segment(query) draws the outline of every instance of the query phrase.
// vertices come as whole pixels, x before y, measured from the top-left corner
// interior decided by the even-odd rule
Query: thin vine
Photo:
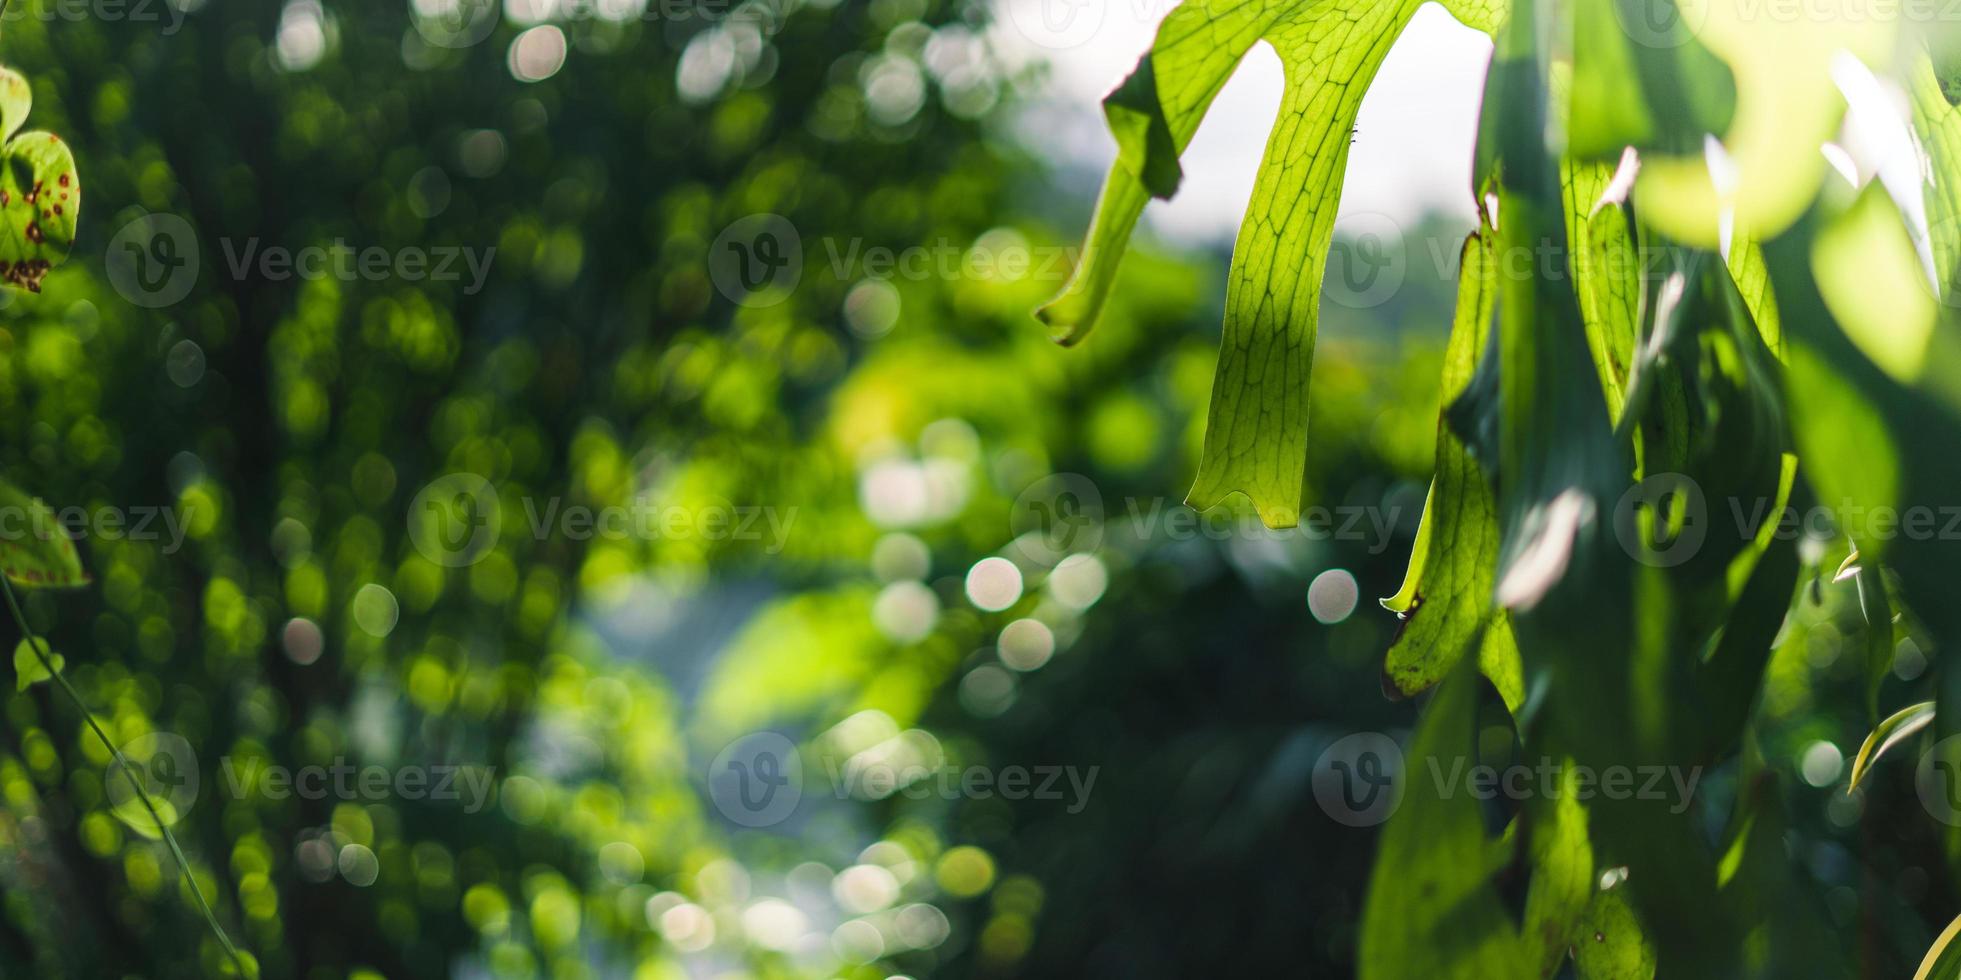
[[[181,877],[188,886],[204,919],[223,947],[240,977],[253,976],[246,968],[244,959],[223,928],[193,875],[184,852],[145,789],[133,766],[100,726],[80,694],[68,681],[54,662],[44,640],[33,631],[20,606],[11,583],[4,574],[0,574],[0,593],[4,593],[7,607],[29,646],[45,670],[81,713],[91,730],[109,752],[150,815],[177,862]],[[0,11],[4,11],[5,0],[0,0]]]

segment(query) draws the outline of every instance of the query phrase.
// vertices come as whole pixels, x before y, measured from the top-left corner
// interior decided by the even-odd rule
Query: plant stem
[[[133,766],[102,729],[78,692],[53,663],[45,642],[30,627],[20,606],[11,583],[4,574],[0,574],[0,588],[10,612],[24,637],[44,668],[81,713],[87,724],[111,755],[152,818],[179,866],[180,875],[189,887],[205,920],[225,950],[241,978],[250,976],[238,951],[220,924],[192,873],[184,852],[147,793]],[[0,9],[4,9],[5,0],[0,0]]]

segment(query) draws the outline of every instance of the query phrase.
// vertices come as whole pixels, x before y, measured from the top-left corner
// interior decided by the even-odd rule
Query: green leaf
[[[1571,266],[1589,347],[1606,398],[1610,422],[1617,422],[1622,412],[1638,327],[1641,304],[1641,269],[1636,257],[1634,231],[1621,204],[1603,199],[1616,173],[1612,166],[1566,160],[1562,166],[1562,188],[1565,199],[1566,232],[1573,245]],[[1633,167],[1631,159],[1622,165]]]
[[[1577,980],[1651,980],[1656,974],[1657,956],[1623,890],[1617,887],[1597,891],[1588,905],[1585,916],[1580,922],[1572,949]]]
[[[1451,791],[1432,771],[1448,773],[1474,762],[1476,754],[1476,677],[1468,663],[1460,663],[1441,684],[1425,712],[1410,747],[1407,784],[1399,810],[1384,828],[1365,906],[1360,936],[1359,973],[1361,980],[1384,980],[1516,977],[1532,975],[1532,956],[1509,919],[1491,878],[1504,861],[1503,849],[1486,837],[1480,802],[1468,793]]]
[[[81,202],[81,186],[72,153],[61,137],[42,131],[16,132],[25,120],[31,106],[31,92],[26,80],[17,72],[0,67],[0,139],[6,142],[0,149],[0,281],[37,292],[48,270],[66,259],[74,243]]]
[[[1812,269],[1828,309],[1847,336],[1874,363],[1903,385],[1917,382],[1929,362],[1936,323],[1937,307],[1899,210],[1877,180],[1860,193],[1851,207],[1818,232]]]
[[[1167,15],[1149,54],[1106,107],[1120,148],[1097,205],[1081,262],[1059,296],[1037,312],[1061,344],[1076,344],[1091,330],[1114,282],[1116,268],[1147,199],[1177,187],[1176,155],[1189,143],[1207,109],[1247,51],[1260,39],[1270,43],[1286,67],[1286,93],[1234,252],[1223,339],[1199,470],[1187,502],[1196,509],[1210,508],[1234,492],[1244,492],[1268,527],[1292,527],[1299,521],[1307,440],[1308,390],[1318,323],[1320,294],[1354,124],[1364,95],[1392,42],[1420,4],[1414,0],[1330,0],[1324,3],[1279,4],[1248,0],[1190,0]],[[1447,5],[1462,21],[1488,30],[1496,26],[1502,6],[1485,1]]]
[[[1677,9],[1676,0],[1581,0],[1574,8],[1574,55],[1568,153],[1580,159],[1613,159],[1627,146],[1679,154],[1700,153],[1705,133],[1727,131],[1735,110],[1737,92],[1729,68],[1696,39],[1690,24]]]
[[[1895,746],[1924,729],[1935,720],[1936,706],[1932,701],[1912,705],[1893,714],[1876,726],[1862,744],[1852,763],[1848,780],[1847,793],[1851,792],[1863,781],[1879,758]]]
[[[1779,362],[1785,358],[1781,323],[1761,245],[1744,228],[1733,231],[1731,247],[1726,259],[1732,278],[1766,347]]]
[[[1925,151],[1932,179],[1925,181],[1923,191],[1930,248],[1942,296],[1954,296],[1961,287],[1961,110],[1947,100],[1932,58],[1924,48],[1916,51],[1908,70],[1914,128]]]
[[[1552,977],[1576,938],[1593,889],[1594,858],[1589,840],[1588,823],[1578,771],[1570,759],[1562,759],[1559,768],[1560,783],[1555,794],[1530,798],[1521,819],[1529,821],[1530,860],[1533,871],[1525,906],[1522,938],[1536,966],[1536,977]]]
[[[1109,126],[1118,143],[1118,161],[1138,165],[1133,174],[1155,198],[1169,199],[1176,191],[1184,176],[1178,157],[1181,147],[1159,107],[1160,100],[1151,58],[1147,54],[1125,82],[1105,100],[1104,107]]]
[[[1684,772],[1687,748],[1700,740],[1699,702],[1689,697],[1701,665],[1692,652],[1707,649],[1729,599],[1728,562],[1712,560],[1692,572],[1633,560],[1634,547],[1617,539],[1615,519],[1635,471],[1631,444],[1616,435],[1571,276],[1536,268],[1533,274],[1504,278],[1497,303],[1496,483],[1504,544],[1496,588],[1498,601],[1510,609],[1524,669],[1526,702],[1518,724],[1532,753],[1573,759],[1597,773],[1613,767],[1670,766]],[[1743,911],[1719,899],[1715,858],[1690,810],[1655,799],[1602,798],[1589,805],[1588,818],[1597,852],[1631,869],[1626,887],[1672,977],[1733,977],[1745,934]],[[1528,6],[1519,4],[1499,41],[1485,96],[1486,111],[1499,116],[1485,131],[1499,178],[1501,247],[1510,255],[1567,255],[1566,211],[1559,169],[1547,147],[1548,69]],[[1729,387],[1762,385],[1739,360],[1731,300],[1706,280],[1728,278],[1707,255],[1678,278],[1678,289],[1697,298],[1693,311],[1661,319],[1689,325],[1681,340],[1701,359],[1705,338],[1722,338],[1709,350],[1710,378],[1681,369],[1666,374],[1683,400],[1674,433],[1683,461],[1698,456],[1696,405],[1722,399]],[[1775,486],[1782,459],[1752,445],[1740,470]],[[1623,417],[1645,422],[1636,367]],[[1764,441],[1776,448],[1775,425]]]
[[[1861,609],[1865,619],[1866,667],[1867,680],[1866,697],[1869,717],[1876,718],[1879,691],[1886,676],[1891,672],[1895,650],[1895,616],[1881,567],[1876,562],[1862,568],[1855,576]]]
[[[22,587],[35,589],[83,587],[91,582],[90,576],[84,571],[75,545],[47,504],[0,480],[0,572],[11,582]]]
[[[1404,583],[1397,595],[1381,601],[1384,607],[1398,614],[1403,623],[1385,658],[1385,682],[1403,696],[1413,695],[1441,681],[1475,635],[1483,637],[1476,647],[1480,666],[1510,708],[1517,709],[1523,696],[1517,652],[1507,617],[1490,602],[1500,539],[1492,493],[1476,461],[1440,413],[1435,450],[1435,472]],[[1447,345],[1441,382],[1442,404],[1447,407],[1471,384],[1478,354],[1486,349],[1497,285],[1488,231],[1467,237],[1462,249],[1456,314]]]
[[[1735,113],[1719,133],[1722,164],[1713,167],[1704,147],[1645,155],[1635,191],[1645,222],[1672,239],[1708,249],[1717,246],[1725,217],[1767,238],[1781,233],[1807,210],[1829,169],[1819,146],[1836,136],[1846,105],[1833,76],[1834,61],[1845,53],[1873,66],[1888,63],[1902,18],[1877,16],[1856,0],[1819,0],[1801,17],[1764,17],[1756,0],[1707,0],[1683,5],[1696,40],[1730,67],[1735,85]],[[1683,87],[1691,89],[1698,83],[1689,78]]]
[[[14,668],[16,672],[17,690],[24,691],[31,685],[52,679],[53,674],[29,642],[23,639],[17,646],[13,656]],[[48,661],[57,672],[65,666],[65,659],[60,654],[50,652]]]

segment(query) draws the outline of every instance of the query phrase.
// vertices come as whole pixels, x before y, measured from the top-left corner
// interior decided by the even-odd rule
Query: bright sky
[[[1489,38],[1459,24],[1436,4],[1424,4],[1392,48],[1363,103],[1341,203],[1342,216],[1376,211],[1404,224],[1433,209],[1454,211],[1473,221],[1469,185],[1478,106],[1491,46]],[[1051,66],[1048,92],[1023,123],[1063,164],[1102,171],[1114,155],[1114,143],[1102,121],[1099,101],[1127,75],[1146,48],[1173,0],[997,0],[1002,9],[993,35],[1012,55],[1046,60]],[[1159,232],[1185,240],[1231,240],[1242,218],[1281,98],[1283,79],[1279,58],[1263,42],[1254,49],[1222,92],[1182,159],[1187,177],[1172,202],[1153,202],[1145,217]]]

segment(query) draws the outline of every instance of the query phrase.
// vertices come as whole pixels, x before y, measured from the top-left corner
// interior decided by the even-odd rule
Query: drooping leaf
[[[1476,647],[1480,666],[1510,708],[1518,708],[1522,695],[1517,654],[1507,617],[1491,603],[1492,573],[1498,555],[1499,535],[1493,496],[1479,466],[1440,413],[1435,452],[1435,471],[1404,583],[1398,594],[1382,604],[1404,620],[1385,660],[1385,682],[1403,695],[1413,695],[1439,682],[1474,636],[1483,636]],[[1468,237],[1461,251],[1457,308],[1446,350],[1441,386],[1442,404],[1447,408],[1471,383],[1478,355],[1486,349],[1496,285],[1488,230]]]
[[[1269,527],[1293,527],[1299,519],[1307,436],[1307,395],[1317,330],[1322,277],[1331,243],[1353,126],[1364,94],[1393,41],[1419,5],[1415,0],[1330,0],[1324,3],[1278,4],[1247,0],[1189,0],[1167,15],[1145,60],[1112,99],[1109,112],[1120,150],[1103,187],[1081,261],[1064,290],[1037,313],[1064,345],[1081,341],[1098,317],[1130,235],[1149,197],[1175,189],[1178,170],[1172,155],[1184,150],[1209,106],[1247,51],[1259,39],[1270,43],[1286,68],[1286,93],[1234,252],[1223,336],[1200,467],[1188,501],[1196,510],[1214,506],[1234,491],[1244,492]],[[1464,22],[1489,31],[1500,21],[1502,4],[1460,0],[1446,6]]]
[[[74,243],[81,200],[79,176],[69,146],[55,134],[42,131],[17,132],[31,108],[31,91],[25,78],[10,69],[0,68],[0,171],[0,281],[36,292],[49,269],[65,260]]]
[[[92,580],[84,570],[74,543],[57,521],[53,512],[46,504],[7,483],[0,482],[0,534],[0,572],[16,585],[27,588],[73,588],[87,585]]]
[[[1530,976],[1532,957],[1506,913],[1490,878],[1504,862],[1504,850],[1486,836],[1479,800],[1430,776],[1433,771],[1448,773],[1476,757],[1476,677],[1471,663],[1460,663],[1439,686],[1416,731],[1404,771],[1411,774],[1399,810],[1384,828],[1364,910],[1360,936],[1359,975],[1363,980],[1402,980],[1413,977],[1474,979]]]
[[[1936,707],[1932,701],[1912,705],[1900,710],[1879,723],[1863,742],[1850,767],[1847,792],[1853,791],[1870,772],[1874,764],[1893,747],[1923,730],[1934,722]]]
[[[1555,270],[1535,269],[1533,274],[1505,278],[1498,299],[1497,489],[1504,540],[1496,598],[1510,609],[1524,669],[1526,702],[1519,725],[1535,752],[1570,756],[1596,772],[1615,766],[1682,766],[1699,726],[1688,698],[1699,665],[1690,655],[1710,638],[1685,626],[1727,603],[1726,562],[1712,575],[1698,573],[1699,589],[1679,589],[1674,571],[1636,561],[1614,532],[1612,516],[1629,487],[1634,469],[1629,446],[1615,434],[1571,279]],[[1650,931],[1666,976],[1732,977],[1742,934],[1739,912],[1719,900],[1715,859],[1685,808],[1638,798],[1593,800],[1588,815],[1597,854],[1630,867],[1629,896]],[[1523,255],[1567,254],[1560,175],[1544,140],[1549,72],[1528,5],[1520,4],[1499,40],[1485,100],[1487,114],[1502,106],[1502,117],[1487,129],[1500,179],[1501,248]],[[1631,393],[1627,414],[1639,411]]]

